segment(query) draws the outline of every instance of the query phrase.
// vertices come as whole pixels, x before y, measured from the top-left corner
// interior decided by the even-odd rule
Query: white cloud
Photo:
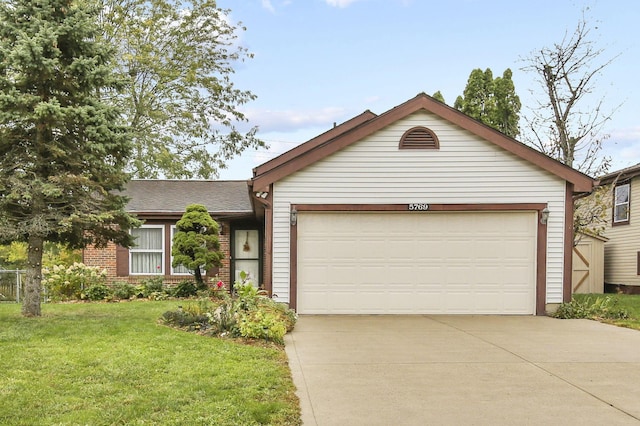
[[[307,128],[327,127],[327,131],[335,122],[341,122],[349,118],[347,113],[344,108],[338,107],[328,107],[315,110],[248,110],[244,113],[248,118],[250,124],[259,126],[261,132],[277,132],[286,133],[295,132]]]
[[[275,9],[273,5],[270,0],[261,0],[262,7],[266,9],[272,13],[275,13]]]
[[[327,4],[334,7],[345,8],[359,0],[325,0]]]
[[[635,127],[620,129],[616,129],[612,131],[610,135],[611,139],[618,140],[640,140],[640,126]]]
[[[382,99],[381,96],[377,95],[373,95],[371,96],[365,97],[364,101],[366,105],[374,104]]]
[[[640,126],[635,127],[615,129],[610,132],[610,137],[604,141],[603,148],[603,153],[611,157],[612,161],[610,171],[618,170],[626,167],[640,163]]]

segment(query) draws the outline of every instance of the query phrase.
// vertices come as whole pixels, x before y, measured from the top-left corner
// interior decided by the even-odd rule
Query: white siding
[[[387,127],[310,166],[274,183],[273,290],[282,301],[289,301],[289,213],[291,204],[400,204],[420,202],[436,204],[471,203],[549,203],[549,210],[547,260],[547,303],[558,303],[562,302],[565,181],[430,113],[418,112]],[[403,132],[417,125],[426,126],[435,132],[440,142],[440,150],[398,150],[398,144]]]
[[[605,244],[604,252],[605,262],[605,282],[609,284],[640,285],[640,275],[637,275],[638,268],[637,261],[638,261],[637,254],[640,250],[640,178],[634,178],[631,182],[629,225],[610,226],[611,222],[611,209],[609,209],[609,214],[608,221],[609,225],[605,232],[605,236],[610,239]]]

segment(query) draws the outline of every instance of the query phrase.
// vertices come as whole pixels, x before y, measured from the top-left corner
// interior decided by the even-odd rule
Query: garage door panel
[[[300,212],[298,220],[298,312],[303,313],[502,313],[532,314],[534,309],[535,289],[535,251],[537,215],[533,212],[429,213],[318,213]]]

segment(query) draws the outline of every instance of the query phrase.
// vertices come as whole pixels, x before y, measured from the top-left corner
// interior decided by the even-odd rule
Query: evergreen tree
[[[458,96],[454,104],[455,108],[475,119],[511,137],[519,136],[519,114],[521,106],[520,100],[515,91],[515,87],[512,80],[512,73],[510,69],[505,70],[502,76],[494,79],[491,69],[487,68],[484,72],[480,69],[474,69],[470,75],[462,96]]]
[[[138,222],[124,212],[125,198],[116,194],[128,179],[124,169],[132,147],[127,129],[119,125],[120,118],[117,110],[101,101],[102,96],[112,94],[116,86],[110,63],[111,55],[108,46],[97,41],[96,11],[88,9],[85,3],[68,0],[5,0],[0,5],[0,230],[0,243],[23,241],[27,243],[27,268],[22,310],[24,316],[40,316],[42,254],[45,241],[66,243],[69,247],[83,247],[89,244],[104,245],[110,240],[127,247],[133,242],[127,230]]]
[[[444,98],[441,92],[440,91],[436,91],[432,96],[435,100],[440,101],[438,102],[446,103]]]
[[[201,269],[207,270],[215,266],[221,266],[224,255],[220,250],[219,236],[219,226],[216,221],[211,218],[205,206],[198,204],[187,205],[186,211],[182,217],[176,224],[176,232],[173,237],[172,252],[173,259],[172,266],[176,267],[182,265],[194,273],[195,280],[199,289],[206,288],[202,275]]]
[[[519,112],[521,108],[521,102],[515,91],[515,87],[512,78],[512,70],[506,69],[501,77],[496,77],[494,81],[494,97],[495,99],[494,110],[489,124],[499,130],[503,133],[512,137],[518,136],[520,132],[519,127]]]

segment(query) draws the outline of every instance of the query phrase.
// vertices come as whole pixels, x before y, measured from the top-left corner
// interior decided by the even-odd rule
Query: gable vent
[[[426,127],[414,127],[405,132],[400,140],[399,149],[439,149],[439,142],[435,133]]]

